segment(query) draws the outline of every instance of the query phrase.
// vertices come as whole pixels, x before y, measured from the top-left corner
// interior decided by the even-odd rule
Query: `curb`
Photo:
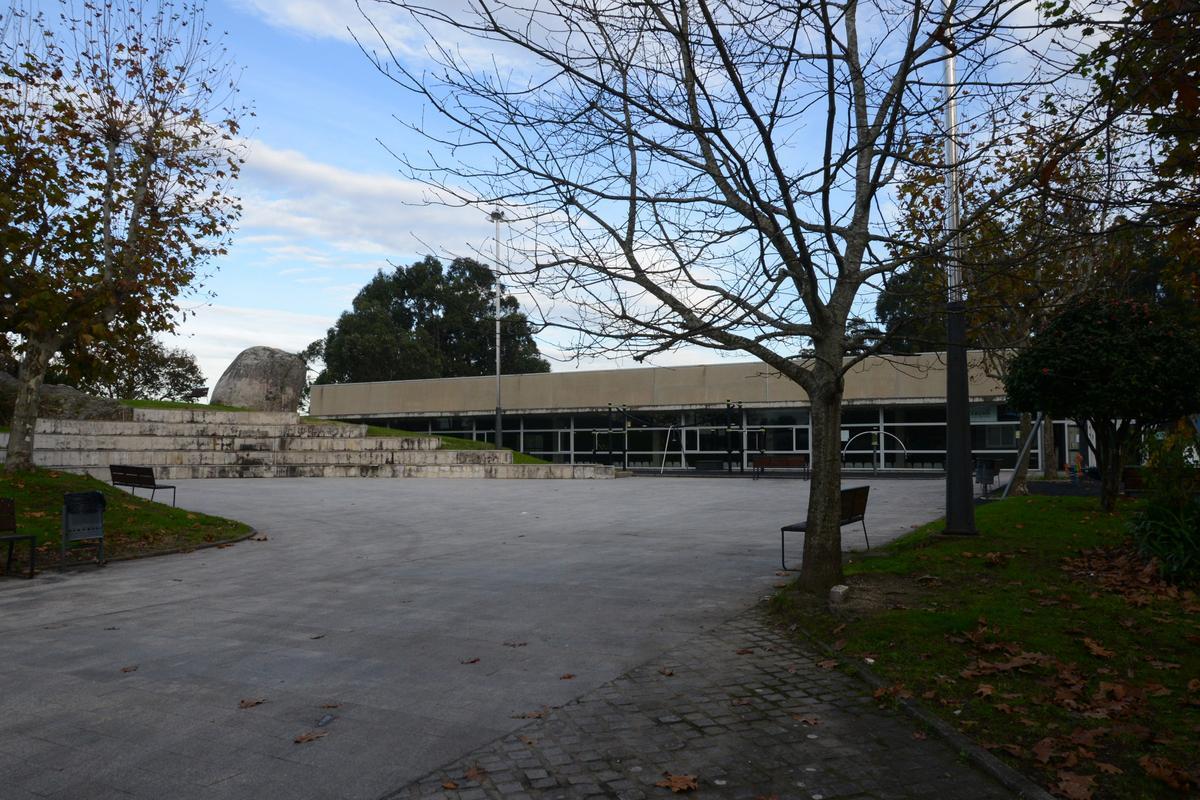
[[[938,736],[952,746],[977,767],[1024,800],[1057,800],[1050,793],[1023,774],[994,756],[942,719],[914,700],[901,699],[896,702],[906,714],[928,726]],[[813,636],[797,624],[794,630],[802,635],[806,641],[828,657],[836,659],[840,664],[850,667],[856,675],[873,689],[885,688],[889,684],[865,665],[848,659]]]
[[[232,539],[201,543],[185,548],[178,548],[118,556],[105,559],[102,565],[87,561],[66,564],[59,566],[52,565],[46,568],[39,568],[35,574],[34,578],[51,570],[58,572],[68,569],[91,566],[105,566],[110,563],[115,563],[139,560],[162,556],[183,554],[205,549],[229,546],[243,542],[257,535],[259,531],[250,528],[250,531],[239,537]]]

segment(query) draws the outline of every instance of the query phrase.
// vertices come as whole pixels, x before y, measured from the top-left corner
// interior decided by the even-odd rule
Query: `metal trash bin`
[[[989,459],[977,459],[974,463],[975,482],[983,487],[984,493],[989,492],[991,484],[995,483],[997,476],[997,461]]]
[[[104,563],[104,542],[103,517],[106,506],[106,499],[103,493],[97,491],[65,493],[61,526],[60,563],[65,565],[68,545],[77,541],[98,540],[97,563]]]

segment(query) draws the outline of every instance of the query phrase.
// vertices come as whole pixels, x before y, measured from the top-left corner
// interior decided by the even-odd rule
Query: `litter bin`
[[[104,544],[103,517],[106,506],[106,497],[99,491],[64,493],[61,534],[61,563],[65,564],[68,545],[77,541],[98,540],[97,562],[104,564]]]
[[[989,459],[978,459],[974,463],[975,482],[983,487],[984,493],[989,492],[991,484],[995,483],[997,476],[997,461]]]

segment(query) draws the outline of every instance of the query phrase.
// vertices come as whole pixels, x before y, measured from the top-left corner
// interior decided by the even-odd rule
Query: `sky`
[[[368,32],[353,0],[209,0],[209,17],[215,30],[225,32],[229,52],[241,71],[240,94],[256,113],[242,129],[247,139],[246,163],[236,189],[245,209],[228,254],[213,262],[202,293],[181,299],[186,316],[169,344],[190,350],[197,358],[210,388],[241,349],[261,344],[296,352],[321,337],[377,270],[410,263],[427,254],[466,255],[491,246],[493,227],[479,211],[424,205],[425,189],[401,176],[393,151],[422,153],[427,145],[400,122],[420,119],[420,103],[376,71],[348,31]],[[416,54],[423,46],[419,36],[372,9],[373,18],[388,29],[390,41]],[[717,352],[692,349],[660,356],[653,364],[701,363],[719,360]],[[577,362],[551,360],[555,371],[632,365],[629,361],[599,359]],[[539,342],[545,355],[559,354],[552,340]]]

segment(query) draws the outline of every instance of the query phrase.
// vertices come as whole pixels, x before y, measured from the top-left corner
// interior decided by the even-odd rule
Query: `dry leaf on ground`
[[[838,664],[838,661],[835,659],[828,659],[817,662],[817,666],[822,669],[831,670],[835,668]]]
[[[475,764],[465,772],[464,778],[477,783],[481,783],[488,773],[485,770],[477,764]]]
[[[669,789],[674,793],[679,793],[693,791],[698,789],[698,784],[696,776],[692,775],[676,775],[669,772],[663,772],[664,778],[656,782],[655,786]]]
[[[1105,648],[1099,643],[1089,637],[1085,637],[1081,641],[1092,655],[1105,659],[1113,657],[1114,652]]]
[[[134,672],[138,670],[138,665],[131,665],[120,668],[122,673],[130,673]]]
[[[1065,771],[1061,771],[1057,774],[1058,780],[1054,787],[1055,792],[1068,800],[1090,800],[1094,794],[1094,777]]]
[[[441,784],[442,788],[446,790],[455,790],[459,788],[458,783],[451,779],[446,779]]]
[[[560,680],[573,680],[576,676],[572,673],[565,673],[560,676]]]
[[[328,735],[328,731],[311,731],[301,734],[294,738],[294,743],[301,744],[311,742]]]
[[[736,654],[741,655],[746,655],[753,654],[754,652],[753,648],[741,648],[736,650]]]
[[[473,664],[480,663],[480,657],[475,657],[468,659],[464,660],[460,660],[460,664],[468,665]]]
[[[669,677],[674,676],[675,673],[669,668],[665,666],[661,666],[658,671],[662,675]]]
[[[266,698],[251,698],[249,699],[243,699],[239,701],[238,707],[241,709],[248,709],[262,704],[266,702]]]

